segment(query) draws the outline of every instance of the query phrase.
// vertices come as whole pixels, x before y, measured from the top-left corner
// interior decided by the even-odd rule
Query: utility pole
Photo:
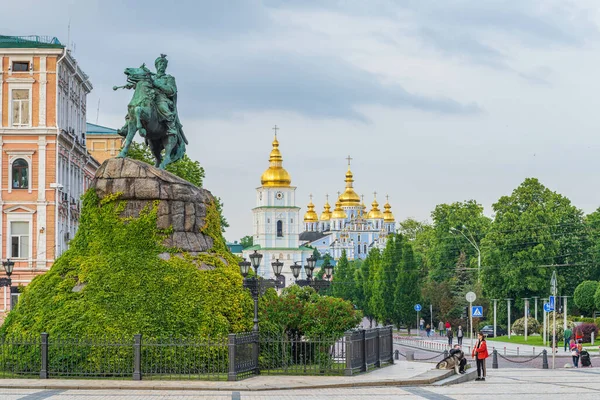
[[[511,303],[510,303],[512,299],[508,298],[504,300],[508,301],[507,302],[507,308],[508,324],[507,331],[508,339],[512,338],[511,337]]]
[[[554,270],[552,275],[551,282],[551,290],[553,294],[554,298],[553,316],[552,337],[552,368],[555,369],[555,364],[556,342],[556,304],[557,304],[556,300],[557,284],[556,271]]]

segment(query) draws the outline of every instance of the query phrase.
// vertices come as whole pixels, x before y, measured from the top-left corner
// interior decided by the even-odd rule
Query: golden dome
[[[325,205],[324,206],[324,210],[321,215],[320,218],[321,221],[329,221],[331,218],[332,212],[330,211],[331,207],[329,203],[327,198]]]
[[[369,212],[367,216],[367,219],[384,219],[384,214],[378,209],[378,205],[379,205],[376,199],[375,198],[372,204],[372,208]]]
[[[279,144],[276,135],[272,143],[273,148],[270,154],[269,160],[270,164],[269,168],[261,175],[261,182],[262,186],[277,187],[289,187],[291,183],[291,178],[289,174],[282,166],[282,157],[279,148]]]
[[[384,204],[385,211],[383,212],[384,216],[384,222],[388,223],[395,222],[395,219],[393,214],[391,211],[391,206],[389,203],[389,199],[387,199],[385,206]]]
[[[346,219],[347,217],[346,213],[345,212],[341,207],[341,203],[339,199],[338,200],[335,205],[335,208],[331,216],[331,219]]]
[[[340,200],[342,206],[348,206],[352,207],[356,206],[360,206],[360,198],[358,194],[354,191],[353,186],[353,175],[350,169],[350,161],[351,159],[349,155],[348,160],[348,170],[345,176],[346,187],[344,192],[339,198],[339,202]]]
[[[304,222],[318,222],[318,216],[316,212],[314,210],[314,205],[312,202],[312,194],[310,197],[311,199],[307,207],[308,209],[304,216]]]

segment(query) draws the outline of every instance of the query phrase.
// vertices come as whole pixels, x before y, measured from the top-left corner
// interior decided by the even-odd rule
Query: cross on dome
[[[353,160],[349,154],[348,157],[346,159],[348,162],[348,166],[352,165],[351,164],[352,159]]]
[[[374,198],[376,198],[377,194],[377,192],[375,191],[372,193],[374,194]]]
[[[277,131],[281,128],[276,127],[278,126],[276,124],[272,129],[274,130],[275,134],[276,137],[277,135]]]

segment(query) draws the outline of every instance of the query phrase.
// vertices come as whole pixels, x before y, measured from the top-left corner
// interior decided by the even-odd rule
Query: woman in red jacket
[[[479,331],[477,342],[472,352],[472,357],[476,359],[477,371],[478,377],[474,380],[479,381],[485,381],[486,371],[485,363],[485,359],[489,356],[486,343],[484,334]]]

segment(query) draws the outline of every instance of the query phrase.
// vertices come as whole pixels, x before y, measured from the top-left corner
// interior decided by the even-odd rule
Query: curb
[[[445,379],[439,381],[432,384],[432,386],[445,386],[457,384],[475,380],[477,373],[476,369],[470,368],[465,374],[454,375]]]
[[[29,380],[24,380],[9,384],[4,383],[0,379],[0,389],[44,389],[77,390],[154,390],[169,391],[173,390],[182,391],[262,391],[308,389],[346,388],[361,387],[402,386],[417,386],[430,385],[443,380],[450,378],[454,375],[454,370],[430,370],[424,373],[405,380],[366,381],[360,382],[350,382],[323,384],[295,384],[284,387],[253,387],[249,381],[247,386],[242,385],[226,387],[226,386],[213,387],[205,386],[182,386],[180,382],[176,381],[162,382],[165,384],[159,385],[150,383],[145,385],[143,384],[135,383],[124,385],[118,381],[103,381],[103,385],[99,385],[95,382],[88,385],[82,384],[80,381],[69,384],[62,381],[53,384],[47,380],[37,380],[33,381]],[[35,384],[32,382],[39,382],[41,384]]]

